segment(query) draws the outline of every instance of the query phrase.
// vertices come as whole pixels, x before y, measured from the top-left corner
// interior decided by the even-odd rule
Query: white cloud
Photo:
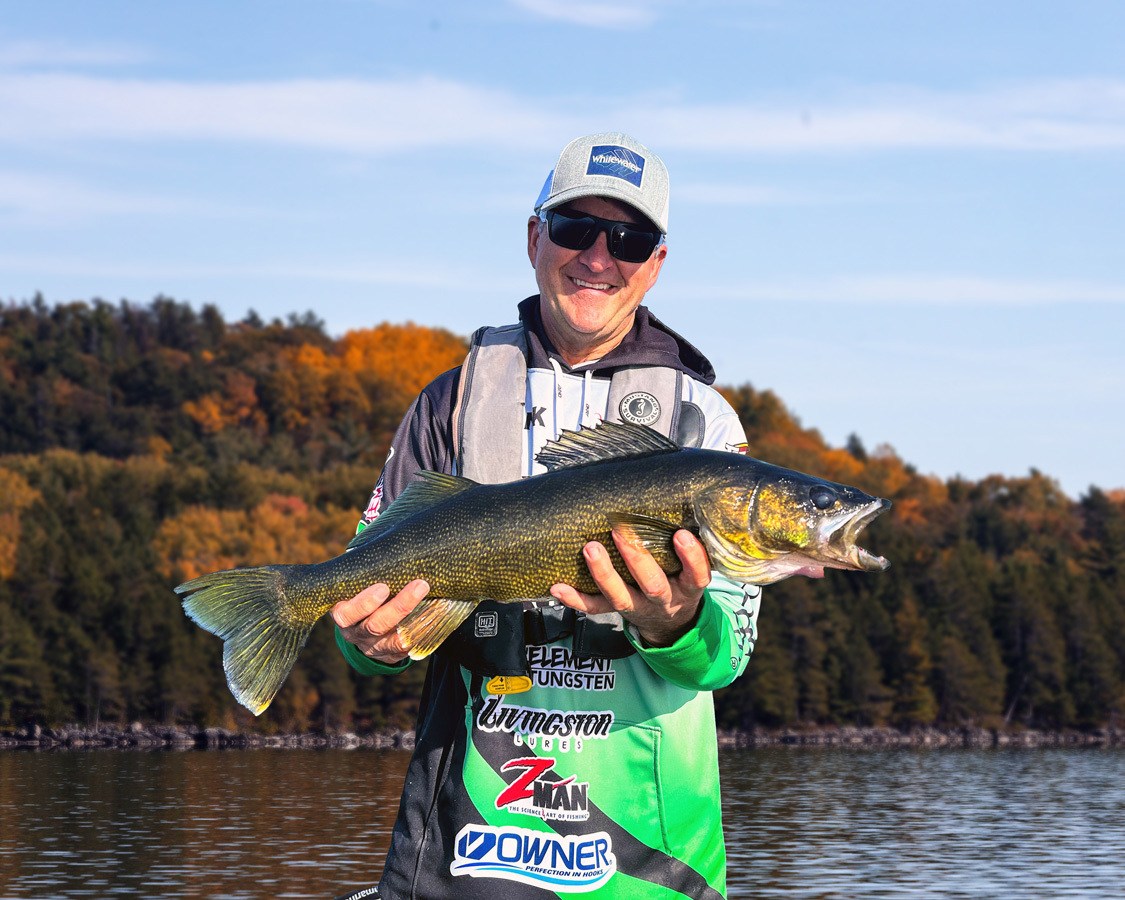
[[[134,47],[120,44],[81,44],[57,40],[42,41],[26,40],[0,42],[0,70],[78,66],[108,66],[135,65],[150,60],[149,54]]]
[[[438,146],[554,147],[561,136],[580,132],[588,121],[584,97],[549,103],[504,90],[433,77],[378,81],[350,79],[220,82],[155,81],[27,72],[0,75],[0,143],[74,139],[256,142],[364,153],[391,153]],[[602,120],[626,122],[655,146],[696,150],[709,154],[768,152],[841,152],[920,148],[1000,149],[1030,151],[1125,150],[1125,81],[1101,80],[1042,82],[960,92],[894,88],[823,98],[798,97],[696,107],[681,100],[622,97],[617,109],[603,109]]]
[[[19,226],[45,226],[109,216],[150,215],[207,215],[224,217],[252,215],[261,215],[264,211],[236,207],[232,205],[207,203],[196,198],[154,195],[101,188],[67,178],[47,177],[27,172],[0,170],[0,223]],[[286,212],[272,210],[267,213],[274,218]]]
[[[643,0],[615,0],[611,2],[583,0],[509,0],[510,4],[524,11],[547,19],[596,28],[629,28],[650,25],[656,18],[656,3]]]
[[[537,133],[551,124],[531,103],[522,103],[501,92],[430,78],[391,82],[367,82],[355,80],[302,80],[224,84],[112,79],[73,75],[23,75],[0,77],[0,120],[6,123],[1,141],[59,139],[256,141],[284,145],[301,145],[357,152],[387,152],[429,146],[495,143],[501,133],[507,146],[520,142],[520,134]]]
[[[693,286],[694,296],[703,295],[720,300],[744,300],[760,302],[820,302],[852,304],[1014,306],[1085,303],[1125,304],[1125,284],[1100,283],[1077,280],[1009,280],[989,277],[914,274],[908,275],[880,274],[876,275],[842,276],[811,280],[789,279],[774,283],[757,283],[751,287],[716,286],[702,289]]]
[[[677,182],[674,189],[675,205],[685,204],[703,206],[754,207],[777,206],[799,206],[864,201],[872,199],[870,195],[835,193],[817,193],[767,185],[731,184],[720,182],[690,182],[681,184]]]
[[[661,287],[660,303],[695,302],[702,295],[717,303],[740,301],[759,303],[822,303],[873,305],[1010,307],[1064,305],[1080,303],[1125,304],[1125,285],[1072,280],[1042,281],[1008,280],[974,276],[924,275],[870,275],[755,283],[752,287],[691,284],[690,294],[683,297],[672,283]],[[527,278],[517,273],[501,278],[455,264],[447,266],[378,259],[364,261],[268,259],[231,264],[125,259],[110,261],[70,255],[0,255],[0,272],[50,272],[54,275],[159,279],[280,279],[465,290],[466,285],[484,284],[491,293],[518,292],[527,286]]]
[[[1025,150],[1089,150],[1125,148],[1125,81],[1103,79],[1035,82],[1015,86],[961,91],[939,91],[916,88],[871,89],[834,98],[790,98],[770,103],[672,107],[653,112],[644,132],[659,133],[661,145],[716,149],[724,152],[869,150],[904,148],[959,148]]]
[[[174,260],[160,261],[122,258],[114,260],[84,257],[80,255],[32,254],[0,255],[0,274],[49,272],[53,277],[105,278],[155,281],[186,280],[281,280],[423,288],[464,293],[467,285],[481,285],[480,290],[501,295],[518,292],[526,287],[528,278],[500,278],[457,266],[418,265],[399,261],[373,259],[362,263],[317,260],[304,262],[287,259],[266,259],[236,264],[213,264]]]

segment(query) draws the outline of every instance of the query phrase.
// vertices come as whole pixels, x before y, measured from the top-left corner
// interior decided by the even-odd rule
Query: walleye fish
[[[701,538],[714,569],[738,582],[768,584],[793,575],[822,576],[826,567],[866,571],[883,571],[889,563],[856,545],[857,533],[892,504],[858,490],[729,452],[682,448],[651,428],[605,422],[595,427],[565,433],[537,454],[547,473],[510,483],[490,485],[443,473],[422,472],[376,521],[359,533],[341,555],[320,563],[235,569],[205,575],[176,586],[187,615],[204,629],[224,638],[224,671],[235,698],[256,715],[266,709],[290,671],[315,622],[336,604],[374,583],[387,583],[393,595],[416,577],[427,580],[431,593],[398,627],[412,659],[430,655],[484,599],[513,602],[546,597],[553,583],[567,583],[586,593],[598,591],[582,558],[582,546],[594,539],[604,544],[618,573],[633,582],[611,538],[612,528],[651,552],[664,571],[673,575],[682,569],[671,538],[682,527]]]

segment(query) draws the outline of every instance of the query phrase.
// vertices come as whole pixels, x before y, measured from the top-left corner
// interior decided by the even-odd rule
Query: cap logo
[[[624,180],[640,188],[645,162],[643,157],[623,147],[615,145],[601,145],[592,147],[586,174],[610,176]]]
[[[638,391],[629,394],[622,399],[619,409],[620,416],[623,420],[634,424],[650,426],[658,420],[662,408],[654,395]]]

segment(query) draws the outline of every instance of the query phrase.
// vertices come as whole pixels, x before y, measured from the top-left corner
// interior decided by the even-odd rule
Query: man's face
[[[608,250],[606,233],[599,234],[593,245],[585,250],[570,250],[554,244],[549,237],[546,224],[534,216],[528,221],[528,254],[535,271],[541,298],[540,306],[545,328],[555,346],[570,365],[599,358],[618,344],[632,326],[634,313],[649,289],[655,284],[667,252],[666,245],[659,245],[650,258],[642,263],[628,263],[612,257]],[[585,197],[566,204],[566,208],[612,220],[640,224],[645,223],[644,217],[625,204],[603,197]]]

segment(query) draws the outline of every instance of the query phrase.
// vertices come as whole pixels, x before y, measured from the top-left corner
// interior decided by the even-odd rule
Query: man
[[[379,890],[383,898],[536,898],[600,890],[599,896],[720,898],[725,892],[725,852],[722,839],[712,690],[728,684],[744,670],[756,635],[758,589],[712,577],[705,549],[689,531],[674,536],[683,571],[668,578],[647,552],[613,537],[638,586],[628,585],[611,566],[606,549],[594,541],[582,551],[600,594],[591,595],[557,584],[548,598],[517,604],[482,603],[430,661],[404,794]],[[371,523],[422,469],[456,472],[479,481],[498,483],[543,472],[534,456],[548,440],[603,419],[648,424],[685,445],[741,451],[746,439],[735,412],[713,388],[712,366],[695,348],[640,306],[667,258],[668,174],[657,155],[622,133],[579,137],[564,148],[528,219],[528,251],[540,292],[519,304],[520,324],[476,332],[466,364],[437,378],[419,395],[400,427],[361,526]],[[395,627],[429,591],[424,581],[413,581],[394,597],[377,584],[333,608],[340,647],[353,667],[366,674],[392,674],[410,664]]]

